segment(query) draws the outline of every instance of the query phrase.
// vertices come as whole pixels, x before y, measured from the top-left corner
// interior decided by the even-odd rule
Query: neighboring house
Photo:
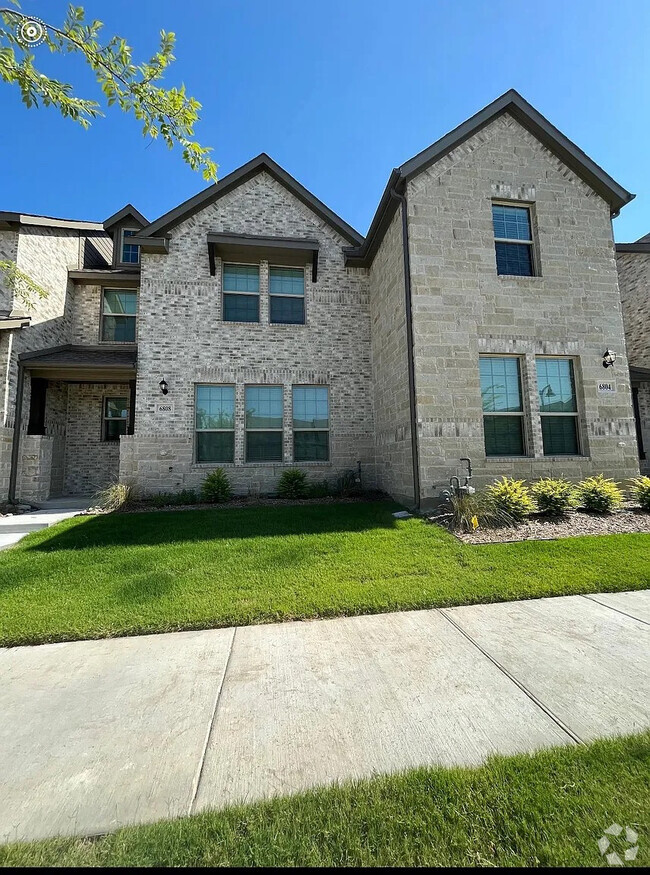
[[[637,439],[642,473],[650,474],[650,233],[634,243],[616,245],[620,292],[623,306],[623,315],[632,388],[633,405],[637,426]]]
[[[264,154],[150,224],[130,204],[101,226],[0,213],[0,250],[49,289],[51,295],[18,325],[11,300],[0,305],[3,406],[1,472],[3,493],[38,502],[54,494],[88,493],[118,478],[134,482],[143,493],[198,487],[210,469],[225,467],[238,493],[273,492],[283,469],[299,465],[315,480],[333,479],[360,466],[362,480],[413,506],[433,502],[458,470],[461,457],[471,457],[478,486],[503,473],[529,478],[555,474],[575,478],[602,472],[620,480],[638,473],[638,457],[611,220],[633,196],[622,188],[512,90],[392,173],[365,240]],[[603,370],[603,355],[609,348],[617,354],[615,366]],[[605,378],[617,391],[603,390]]]

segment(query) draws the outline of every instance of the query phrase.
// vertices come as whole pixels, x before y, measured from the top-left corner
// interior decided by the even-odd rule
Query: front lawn
[[[264,803],[123,830],[97,839],[59,839],[0,847],[0,866],[242,866],[497,866],[544,867],[606,865],[596,843],[613,822],[638,832],[638,855],[631,865],[650,866],[650,793],[650,733],[638,736],[508,758],[496,757],[476,769],[422,769]],[[621,858],[628,845],[612,837],[612,848]]]
[[[76,518],[29,536],[15,547],[0,553],[0,645],[10,645],[224,626],[313,617],[325,617],[579,593],[639,589],[650,585],[650,534],[631,534],[482,546],[463,545],[445,531],[419,519],[395,520],[391,514],[398,507],[390,502],[358,503],[121,514]]]

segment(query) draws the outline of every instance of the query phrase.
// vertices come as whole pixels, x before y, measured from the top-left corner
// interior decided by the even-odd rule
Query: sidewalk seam
[[[238,627],[234,627],[232,636],[224,670],[216,695],[200,759],[193,783],[191,800],[188,811],[188,815],[192,814],[201,781],[210,740],[219,703],[229,667],[235,639]]]
[[[462,626],[446,613],[445,609],[437,608],[436,610],[444,617],[475,647],[498,669],[511,681],[564,732],[574,741],[580,745],[585,745],[584,741],[571,729],[547,706],[507,669],[474,639]]]
[[[596,597],[597,594],[579,594],[584,598],[589,600],[599,605],[610,609],[624,616],[642,623],[646,625],[650,625],[650,622],[647,621],[628,613],[625,611],[612,605],[599,601]]]

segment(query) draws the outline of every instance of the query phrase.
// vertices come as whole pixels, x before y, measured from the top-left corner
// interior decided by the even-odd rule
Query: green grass
[[[631,534],[482,546],[464,545],[448,533],[419,519],[395,520],[391,515],[397,506],[390,502],[120,514],[78,518],[30,535],[14,548],[0,554],[0,644],[9,645],[234,625],[309,617],[345,615],[578,593],[645,588],[650,582],[650,534]]]
[[[423,769],[253,805],[126,829],[98,839],[61,839],[0,847],[1,866],[296,866],[444,865],[453,866],[605,866],[597,847],[598,839],[613,821],[639,832],[637,866],[650,866],[650,732],[634,737],[596,742],[586,747],[559,748],[530,755],[494,758],[476,769]]]

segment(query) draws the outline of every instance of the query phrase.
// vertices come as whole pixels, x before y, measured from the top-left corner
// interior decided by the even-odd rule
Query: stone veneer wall
[[[370,272],[370,289],[374,403],[377,477],[383,489],[407,504],[414,501],[411,439],[405,298],[401,206],[397,211],[374,259]]]
[[[576,478],[600,472],[621,479],[634,475],[639,469],[610,218],[608,205],[511,117],[505,114],[409,182],[407,191],[413,295],[416,373],[423,499],[432,499],[458,469],[460,456],[472,458],[478,486],[502,474],[531,478],[552,474]],[[485,458],[478,358],[481,352],[521,355],[527,420],[528,458]],[[534,357],[539,354],[574,356],[584,456],[575,457],[543,457]],[[491,199],[532,202],[534,232],[541,265],[541,276],[521,278],[496,276]],[[614,373],[602,370],[602,353],[608,346],[620,353]],[[617,379],[617,394],[610,397],[598,396],[597,383],[605,377]]]
[[[344,268],[342,247],[350,244],[266,173],[261,173],[173,229],[168,256],[143,254],[139,311],[139,337],[135,435],[122,440],[120,478],[135,482],[144,493],[198,486],[215,464],[194,464],[194,388],[196,383],[229,383],[237,386],[236,463],[225,466],[238,493],[274,491],[282,469],[292,467],[291,390],[292,384],[327,384],[330,391],[330,463],[301,463],[312,480],[332,480],[361,461],[365,484],[375,485],[371,364],[370,355],[370,312],[367,271]],[[310,268],[305,277],[306,325],[270,325],[268,319],[268,265],[262,261],[260,276],[260,322],[255,324],[226,323],[221,320],[221,261],[217,259],[216,276],[210,277],[206,237],[209,230],[239,233],[316,238],[320,243],[317,284],[312,284]],[[285,441],[283,463],[246,464],[243,457],[244,431],[243,391],[246,384],[281,384],[284,388]],[[171,413],[156,414],[156,406],[162,399],[158,385],[163,376],[170,386],[165,401],[174,406]]]
[[[631,366],[650,369],[650,253],[617,253],[617,263],[628,359]],[[650,473],[650,380],[637,383],[641,432],[646,458],[639,463],[643,473]]]

